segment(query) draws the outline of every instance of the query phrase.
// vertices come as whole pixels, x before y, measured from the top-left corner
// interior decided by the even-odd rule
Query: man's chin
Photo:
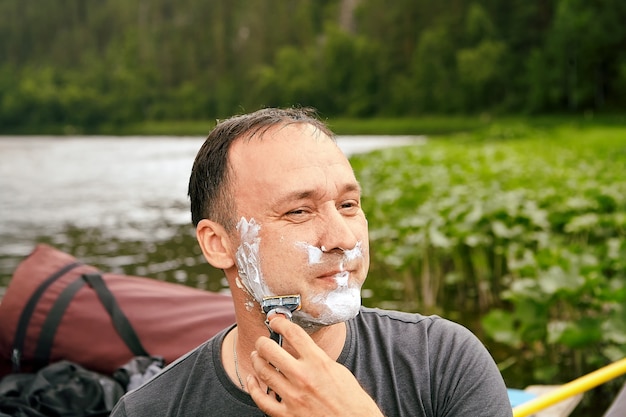
[[[294,313],[293,317],[293,321],[309,332],[312,333],[321,328],[350,320],[359,314],[361,305],[360,288],[345,288],[340,291],[333,291],[323,296],[313,297],[310,301],[308,307]]]

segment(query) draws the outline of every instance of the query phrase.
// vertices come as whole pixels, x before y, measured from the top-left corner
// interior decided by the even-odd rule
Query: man
[[[369,267],[368,225],[360,204],[361,191],[350,164],[336,144],[332,132],[309,111],[298,109],[266,109],[220,122],[210,134],[196,157],[189,184],[193,223],[204,255],[210,264],[224,271],[232,292],[237,323],[172,364],[144,386],[126,395],[117,405],[112,416],[269,416],[470,416],[511,416],[512,412],[503,380],[487,350],[467,329],[441,318],[361,307],[360,291]],[[291,310],[268,317],[261,306],[270,296],[299,295],[302,309],[293,312],[290,322]],[[283,337],[282,347],[269,337],[270,329]]]

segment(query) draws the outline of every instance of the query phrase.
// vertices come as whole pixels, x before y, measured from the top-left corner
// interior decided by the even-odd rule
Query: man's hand
[[[283,317],[275,317],[270,324],[273,330],[282,335],[284,339],[295,351],[296,358],[267,337],[258,338],[255,350],[250,357],[257,377],[250,375],[247,380],[247,388],[253,399],[262,411],[273,417],[284,417],[373,416],[379,417],[383,416],[373,399],[364,391],[356,379],[348,369],[334,361],[320,348],[315,343],[303,329]],[[259,381],[270,387],[273,392],[267,393],[261,387]],[[275,393],[281,397],[280,403],[276,398]]]

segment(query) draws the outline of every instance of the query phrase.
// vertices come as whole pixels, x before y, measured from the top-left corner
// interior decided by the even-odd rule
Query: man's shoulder
[[[454,327],[461,326],[456,323],[436,315],[423,315],[419,313],[414,313],[376,308],[366,307],[361,307],[359,315],[357,315],[356,319],[366,322],[390,322],[395,323],[418,324],[425,326],[449,326]]]
[[[365,320],[392,320],[410,323],[414,323],[421,322],[425,320],[436,320],[442,318],[438,316],[427,316],[417,313],[412,313],[400,311],[368,307],[362,306],[360,309],[360,314],[356,317]]]
[[[417,333],[430,339],[469,338],[475,338],[472,332],[462,325],[458,323],[436,315],[424,315],[417,313],[412,313],[399,311],[374,308],[362,307],[358,316],[354,318],[356,328],[365,327],[384,332],[391,332],[395,333],[399,336],[403,335],[410,337]]]

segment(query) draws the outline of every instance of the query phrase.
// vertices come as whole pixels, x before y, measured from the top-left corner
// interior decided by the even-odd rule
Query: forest
[[[61,127],[68,132],[92,133],[145,120],[210,120],[266,106],[313,106],[325,117],[373,118],[378,117],[417,117],[426,115],[573,114],[617,113],[626,109],[626,3],[622,0],[447,0],[443,1],[399,0],[391,2],[380,0],[176,0],[75,0],[45,1],[1,0],[0,9],[0,133],[36,132]]]

